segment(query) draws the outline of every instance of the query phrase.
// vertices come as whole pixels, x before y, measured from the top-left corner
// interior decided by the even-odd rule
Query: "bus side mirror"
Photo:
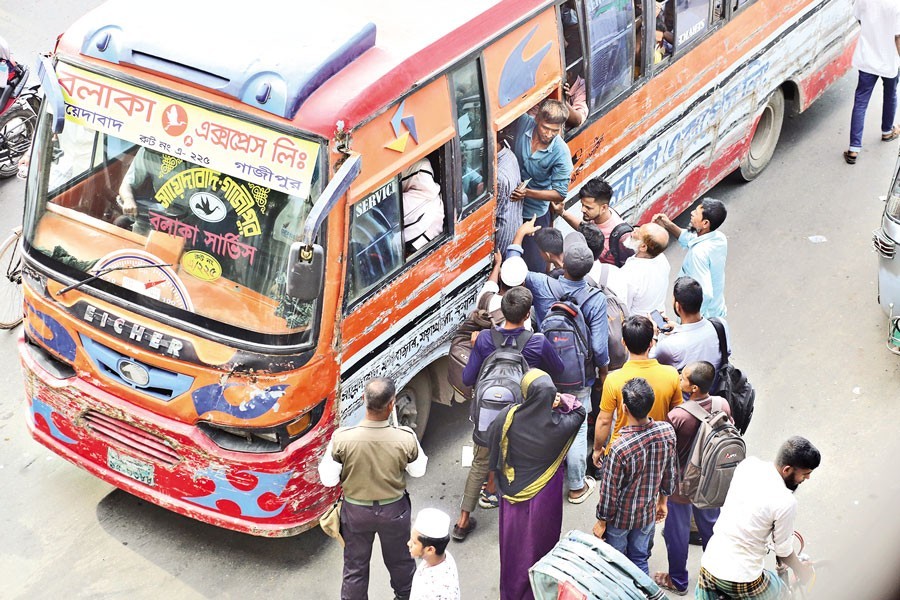
[[[301,301],[314,301],[320,296],[323,284],[324,264],[324,249],[318,244],[307,245],[301,242],[293,242],[290,251],[286,287],[286,291],[288,295]]]

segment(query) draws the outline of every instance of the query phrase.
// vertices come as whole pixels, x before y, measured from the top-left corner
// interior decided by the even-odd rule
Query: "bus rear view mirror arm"
[[[325,219],[339,199],[346,193],[349,187],[359,174],[361,169],[361,155],[351,154],[340,167],[310,211],[303,229],[301,241],[292,244],[288,265],[287,282],[287,295],[304,301],[317,299],[320,294],[323,281],[324,263],[324,249],[314,242]]]
[[[53,115],[52,128],[53,133],[57,134],[62,133],[65,122],[65,104],[62,92],[62,88],[56,76],[54,67],[50,59],[46,56],[40,55],[38,59],[37,69],[43,92],[45,97],[44,102],[47,106],[47,110]]]

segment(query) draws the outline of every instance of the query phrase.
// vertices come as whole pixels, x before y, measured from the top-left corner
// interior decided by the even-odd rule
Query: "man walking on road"
[[[378,534],[384,560],[396,598],[405,599],[409,597],[416,565],[407,547],[411,525],[411,506],[405,483],[405,474],[415,477],[423,477],[428,461],[413,431],[406,427],[395,427],[388,421],[395,404],[395,385],[389,378],[375,378],[368,382],[364,391],[366,416],[358,426],[338,428],[329,443],[318,469],[321,481],[327,487],[342,485],[344,497],[340,518],[340,530],[345,542],[341,600],[365,600],[368,596],[369,571],[374,537]]]
[[[861,26],[858,43],[853,56],[852,65],[859,70],[851,121],[849,149],[843,153],[847,164],[855,164],[862,147],[862,138],[866,109],[877,80],[881,77],[883,85],[883,100],[881,126],[881,140],[888,142],[900,137],[900,129],[894,125],[897,106],[897,86],[900,67],[900,3],[896,0],[856,0],[853,6],[853,14]]]
[[[695,596],[698,600],[716,600],[722,594],[733,598],[775,600],[784,597],[785,584],[775,572],[764,568],[770,538],[778,560],[792,569],[801,582],[805,583],[813,574],[810,566],[799,559],[792,544],[797,501],[793,493],[821,463],[820,452],[806,438],[795,436],[787,440],[780,449],[775,464],[749,456],[737,466],[712,536],[701,559],[701,569]]]
[[[672,222],[667,215],[660,213],[653,217],[653,222],[662,226],[672,235],[677,237],[679,244],[688,249],[678,275],[691,277],[700,283],[703,293],[701,313],[704,317],[725,317],[727,312],[725,301],[725,266],[727,255],[727,238],[718,229],[726,219],[727,211],[723,203],[717,199],[705,198],[690,214],[690,224],[687,230],[683,230]]]

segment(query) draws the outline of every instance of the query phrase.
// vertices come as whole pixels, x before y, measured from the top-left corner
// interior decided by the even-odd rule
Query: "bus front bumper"
[[[255,454],[233,452],[219,448],[195,427],[166,418],[121,400],[78,376],[62,380],[44,369],[32,354],[34,348],[21,337],[19,343],[28,407],[28,428],[36,440],[59,455],[112,485],[176,513],[220,527],[258,536],[277,537],[296,535],[317,524],[318,517],[337,499],[339,488],[324,488],[318,479],[317,466],[327,440],[326,419],[281,453]]]

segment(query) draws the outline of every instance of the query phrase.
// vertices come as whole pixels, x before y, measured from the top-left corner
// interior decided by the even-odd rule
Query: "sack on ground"
[[[597,288],[586,286],[573,294],[557,294],[558,299],[551,307],[541,324],[542,332],[559,355],[564,365],[564,371],[553,379],[559,391],[572,392],[584,387],[586,381],[593,377],[593,356],[589,328],[582,312],[581,308],[592,295],[600,292]],[[551,288],[555,293],[560,290]]]
[[[487,310],[492,294],[484,294],[479,301],[477,308],[459,325],[451,340],[448,358],[448,367],[447,374],[449,384],[466,400],[470,400],[472,396],[472,388],[464,384],[462,380],[462,373],[468,361],[472,351],[472,333],[493,327],[493,316]]]
[[[721,363],[716,373],[715,383],[710,392],[711,395],[720,396],[728,402],[735,425],[741,434],[746,434],[753,413],[755,401],[755,390],[745,375],[729,361],[725,336],[724,325],[716,318],[711,318],[710,321],[716,329],[719,340]]]
[[[483,361],[475,386],[473,398],[470,407],[470,418],[474,425],[473,441],[483,446],[488,446],[487,430],[500,412],[512,404],[521,404],[523,400],[521,388],[521,381],[524,375],[529,370],[529,366],[521,351],[533,334],[527,330],[522,332],[507,345],[507,338],[499,331],[491,328],[490,332],[496,349]]]
[[[698,430],[692,444],[688,461],[684,467],[678,493],[690,499],[692,504],[698,508],[718,508],[723,505],[736,467],[746,456],[746,446],[738,430],[730,421],[723,409],[725,400],[719,397],[712,397],[711,412],[706,411],[697,402],[689,401],[682,404],[678,407],[688,412],[700,421]]]

